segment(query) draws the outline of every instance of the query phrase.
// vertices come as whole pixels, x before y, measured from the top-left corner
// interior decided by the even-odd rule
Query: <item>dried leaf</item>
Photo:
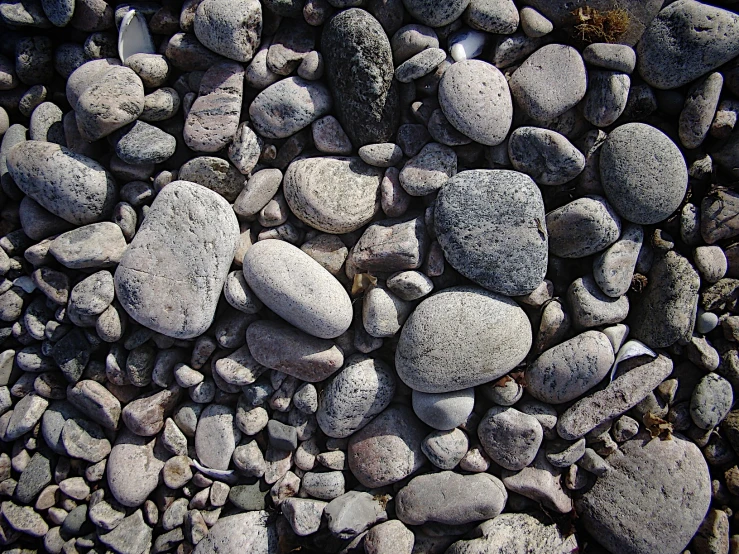
[[[647,412],[643,417],[643,422],[649,431],[652,438],[658,437],[662,440],[671,440],[672,438],[673,425],[669,422],[649,412]]]
[[[373,286],[377,285],[377,278],[369,273],[360,273],[355,275],[353,280],[351,294],[354,295],[364,292]]]

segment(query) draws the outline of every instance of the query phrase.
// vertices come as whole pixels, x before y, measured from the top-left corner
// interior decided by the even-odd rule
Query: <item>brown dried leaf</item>
[[[658,437],[662,440],[671,440],[672,438],[673,425],[669,422],[649,412],[647,412],[643,417],[643,422],[649,431],[652,438]]]
[[[377,283],[377,278],[368,273],[355,274],[355,275],[353,280],[351,294],[356,295],[366,291],[372,286],[375,286]]]

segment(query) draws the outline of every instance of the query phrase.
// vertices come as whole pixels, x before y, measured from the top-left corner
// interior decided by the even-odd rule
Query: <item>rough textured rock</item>
[[[421,392],[445,392],[463,389],[491,381],[507,373],[517,365],[527,354],[532,342],[530,324],[522,309],[508,298],[473,287],[458,287],[447,289],[423,301],[410,316],[402,330],[395,357],[396,369],[401,379],[410,387]]]
[[[213,526],[205,537],[196,546],[193,554],[217,554],[221,552],[252,552],[256,554],[278,554],[278,535],[275,526],[270,522],[268,513],[264,511],[250,511],[221,518]]]
[[[515,471],[524,468],[534,460],[543,439],[543,428],[535,417],[510,407],[493,406],[483,417],[477,431],[481,444],[491,459],[504,468]]]
[[[391,140],[397,128],[399,119],[399,99],[396,87],[392,86],[394,71],[391,48],[387,35],[377,20],[364,10],[353,8],[341,12],[330,20],[323,31],[321,48],[326,64],[326,74],[333,94],[337,116],[356,148],[366,144],[386,142]]]
[[[507,295],[522,295],[532,292],[542,281],[546,272],[548,246],[543,203],[540,191],[529,177],[517,172],[505,170],[472,170],[461,172],[448,181],[439,194],[435,206],[434,219],[437,238],[449,263],[460,273],[486,288]]]
[[[534,127],[523,126],[516,129],[509,137],[508,146],[509,157],[515,169],[527,174],[537,183],[543,185],[562,185],[575,178],[583,171],[586,161],[584,155],[561,134],[551,130]]]
[[[126,251],[115,273],[116,296],[129,315],[138,322],[160,333],[177,338],[191,338],[202,334],[212,323],[218,301],[232,261],[239,233],[238,223],[230,205],[221,196],[197,184],[184,181],[176,181],[166,186],[157,196],[144,222]]]
[[[218,404],[210,404],[203,411],[199,419],[195,436],[195,447],[198,458],[203,465],[218,470],[227,470],[234,450],[238,441],[237,431],[234,422],[234,412],[232,408]]]
[[[134,435],[129,430],[124,430],[119,436],[108,458],[106,471],[108,484],[115,499],[124,506],[135,507],[143,504],[151,493],[158,486],[160,473],[169,454],[155,447],[156,439]]]
[[[576,509],[587,530],[610,551],[634,554],[648,554],[658,552],[680,554],[697,531],[708,509],[711,497],[710,478],[705,460],[696,445],[676,436],[672,440],[648,439],[634,439],[623,444],[617,452],[605,459],[612,469],[597,480],[594,486],[576,502]],[[666,510],[665,505],[673,508]]]
[[[600,251],[611,245],[618,239],[621,232],[621,220],[610,204],[604,198],[593,195],[579,198],[567,204],[548,213],[546,217],[546,228],[549,233],[549,248],[552,254],[564,258],[580,258],[588,256]]]
[[[247,62],[251,60],[260,43],[262,27],[262,8],[258,0],[205,0],[198,3],[195,13],[193,30],[199,41],[209,49],[228,58],[241,62]]]

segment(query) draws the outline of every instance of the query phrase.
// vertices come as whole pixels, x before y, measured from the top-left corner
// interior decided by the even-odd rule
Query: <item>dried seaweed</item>
[[[605,42],[610,43],[616,42],[628,29],[629,15],[627,11],[621,8],[601,12],[589,6],[584,6],[573,11],[572,14],[576,17],[577,23],[574,27],[576,37],[585,43]]]

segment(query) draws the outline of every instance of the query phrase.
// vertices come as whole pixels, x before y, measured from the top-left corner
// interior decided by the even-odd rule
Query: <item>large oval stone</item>
[[[22,191],[49,211],[70,223],[77,225],[84,225],[96,222],[109,216],[116,202],[116,185],[112,177],[103,166],[91,159],[53,143],[37,141],[26,141],[11,149],[7,157],[8,170],[13,180]]]
[[[321,338],[334,338],[345,332],[351,324],[353,315],[351,302],[347,293],[338,280],[306,253],[285,241],[275,240],[264,240],[256,243],[248,250],[243,261],[243,269],[245,280],[252,290],[265,305],[288,322],[309,334]]]
[[[176,338],[193,338],[205,332],[212,322],[220,295],[231,264],[239,235],[238,221],[231,207],[223,197],[205,187],[186,181],[175,181],[164,188],[155,199],[147,216],[125,253],[115,273],[116,296],[128,314],[137,322],[164,335]]]
[[[576,510],[585,527],[593,537],[611,552],[634,554],[680,554],[685,549],[707,513],[711,499],[711,481],[706,462],[698,448],[692,443],[675,436],[672,440],[648,439],[636,439],[628,441],[606,459],[612,469],[596,480],[595,485],[576,502]]]
[[[451,124],[461,133],[477,142],[489,146],[495,146],[504,141],[511,125],[513,113],[513,105],[509,88],[504,76],[495,66],[480,60],[467,60],[452,64],[444,73],[438,88],[439,101],[442,111]]]
[[[125,506],[135,507],[144,503],[149,495],[158,486],[160,473],[166,460],[172,455],[156,446],[156,438],[141,437],[132,433],[128,429],[124,429],[119,435],[110,453],[106,466],[107,479],[110,490],[115,499]]]
[[[362,9],[352,8],[335,15],[324,28],[322,36],[322,51],[326,65],[326,74],[334,99],[336,115],[356,148],[371,143],[381,143],[391,141],[399,124],[399,97],[396,87],[392,86],[394,71],[392,53],[388,37],[377,19]]]
[[[380,208],[379,192],[384,170],[366,164],[359,157],[316,157],[300,159],[291,163],[286,172],[283,182],[284,193],[288,204],[295,215],[310,226],[324,232],[338,234],[354,231],[369,223],[378,212]]]
[[[508,295],[523,295],[531,292],[545,279],[548,257],[548,242],[543,201],[540,191],[531,178],[521,173],[505,170],[471,170],[459,173],[446,183],[437,197],[434,216],[437,237],[447,260],[461,274],[489,290]]]
[[[450,392],[483,384],[505,375],[524,359],[532,344],[532,333],[530,323],[523,310],[512,299],[475,287],[453,287],[427,298],[413,312],[402,329],[395,356],[396,369],[400,378],[412,389],[430,393]]]

